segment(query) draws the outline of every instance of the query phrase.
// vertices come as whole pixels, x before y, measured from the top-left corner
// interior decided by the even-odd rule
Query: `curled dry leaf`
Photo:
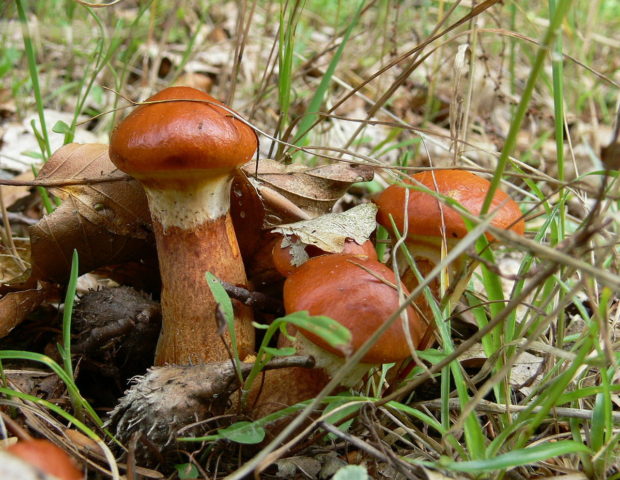
[[[352,239],[360,245],[367,241],[376,227],[376,218],[377,208],[375,204],[367,203],[355,207],[342,213],[336,213],[326,214],[313,219],[280,226],[273,229],[273,232],[296,237],[301,244],[313,245],[326,252],[335,253],[343,252],[346,238]],[[292,249],[293,256],[297,250]]]
[[[282,223],[311,218],[330,212],[334,204],[345,192],[352,183],[372,180],[374,173],[373,168],[369,166],[345,163],[337,163],[311,168],[300,165],[285,165],[273,160],[263,159],[258,162],[258,168],[255,161],[245,165],[243,169],[263,200],[266,209],[265,220],[268,226],[278,225]]]
[[[149,257],[155,254],[150,228],[150,216],[145,195],[140,185],[120,174],[109,160],[106,145],[98,144],[70,144],[60,148],[40,170],[39,180],[59,181],[92,178],[118,177],[124,179],[116,182],[53,188],[52,192],[64,200],[61,206],[30,228],[33,277],[63,282],[67,280],[73,249],[77,249],[80,256],[80,272],[86,272],[101,266]]]
[[[250,258],[260,246],[261,232],[264,223],[265,211],[262,201],[256,190],[243,171],[238,170],[234,177],[231,189],[231,202],[230,211],[238,243],[244,259]]]
[[[40,288],[34,289],[30,289],[8,293],[0,299],[0,339],[6,336],[44,301],[48,298],[52,290],[50,285],[44,283]]]

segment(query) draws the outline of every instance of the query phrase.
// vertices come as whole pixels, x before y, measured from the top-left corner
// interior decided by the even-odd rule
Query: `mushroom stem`
[[[206,283],[205,272],[209,272],[226,282],[237,285],[247,285],[245,273],[229,213],[222,217],[207,221],[193,230],[185,230],[175,226],[166,228],[154,219],[154,226],[162,283],[161,297],[163,324],[157,347],[155,365],[195,363],[222,361],[228,359],[229,355],[224,344],[217,334],[216,315],[217,304]],[[241,359],[253,351],[253,333],[251,309],[234,300],[235,309],[235,331]],[[223,337],[229,339],[228,333]]]
[[[230,354],[220,336],[216,318],[217,303],[209,290],[205,277],[206,271],[230,284],[246,286],[247,280],[243,263],[229,211],[231,177],[230,172],[215,172],[198,181],[181,177],[172,181],[168,179],[164,188],[155,180],[143,181],[149,202],[156,241],[162,282],[161,302],[162,308],[162,329],[155,354],[155,365],[197,363],[228,360]],[[239,355],[242,359],[252,352],[254,339],[251,310],[235,300],[235,332],[238,343]],[[229,343],[230,337],[226,330],[224,337]]]

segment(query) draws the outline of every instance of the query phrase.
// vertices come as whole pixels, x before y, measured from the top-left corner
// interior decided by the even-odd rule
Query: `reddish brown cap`
[[[84,478],[83,474],[76,466],[68,454],[54,444],[47,440],[34,439],[19,442],[7,448],[6,451],[18,457],[48,474],[62,480],[80,480]]]
[[[284,241],[285,237],[283,237],[275,242],[272,251],[272,258],[275,269],[284,277],[290,276],[301,265],[295,265],[291,249],[291,245],[284,247],[282,245]],[[370,239],[360,245],[351,238],[345,238],[344,249],[340,253],[353,255],[374,260],[378,260],[375,248]],[[304,249],[309,258],[330,253],[324,251],[313,245],[306,245]]]
[[[447,238],[463,238],[468,231],[462,218],[458,211],[444,204],[430,194],[409,188],[407,212],[409,222],[408,229],[409,235],[431,236],[441,236],[442,219],[440,205],[443,213]],[[456,200],[474,215],[479,215],[490,185],[487,180],[470,172],[459,170],[435,170],[417,173],[411,177],[429,189]],[[379,207],[377,219],[380,224],[391,230],[390,214],[392,216],[397,227],[401,232],[404,227],[405,186],[393,185],[382,192],[375,201]],[[499,228],[508,229],[522,235],[526,229],[518,204],[502,191],[497,189],[491,204],[490,211],[500,208],[493,218],[492,225]],[[492,236],[487,234],[488,239],[493,240]],[[415,181],[409,183],[416,185]]]
[[[399,308],[399,300],[397,290],[379,279],[383,278],[393,285],[396,281],[394,273],[387,267],[377,261],[345,254],[333,254],[311,258],[288,277],[284,285],[284,303],[286,312],[308,311],[310,315],[321,315],[330,317],[349,329],[352,335],[351,348],[355,351]],[[397,318],[361,360],[365,363],[386,363],[399,361],[410,356],[410,351],[405,338],[401,320]],[[427,329],[426,325],[411,307],[407,307],[409,330],[415,346],[419,344]],[[343,352],[331,346],[319,337],[303,329],[304,335],[318,346],[332,353],[342,356]],[[404,294],[408,295],[407,290],[403,287]]]
[[[169,171],[179,171],[191,176],[197,171],[205,169],[232,169],[249,161],[257,149],[257,138],[252,128],[236,118],[226,109],[218,106],[223,104],[204,92],[188,87],[170,87],[149,98],[146,102],[162,102],[141,104],[124,120],[115,127],[110,139],[110,158],[119,169],[133,176],[147,177]]]

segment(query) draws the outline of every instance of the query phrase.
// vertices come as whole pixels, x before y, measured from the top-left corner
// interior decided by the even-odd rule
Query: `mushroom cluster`
[[[184,86],[165,89],[136,108],[112,133],[109,155],[118,168],[141,182],[147,194],[157,246],[162,282],[161,296],[163,325],[157,348],[155,365],[184,365],[228,361],[231,348],[222,341],[217,316],[217,304],[204,278],[207,271],[229,284],[246,287],[248,283],[229,212],[231,182],[236,169],[251,159],[258,145],[254,131],[230,109],[206,94]],[[428,347],[432,322],[413,307],[402,303],[417,284],[416,276],[407,268],[399,275],[378,260],[372,242],[361,245],[347,239],[342,253],[329,253],[304,246],[302,265],[291,251],[291,241],[277,241],[272,252],[273,263],[285,279],[282,293],[286,314],[305,311],[311,316],[328,316],[350,330],[351,342],[343,348],[333,346],[308,328],[291,329],[297,353],[311,355],[317,361],[314,371],[298,367],[266,371],[249,396],[255,417],[316,396],[352,354],[358,351],[362,362],[340,383],[344,387],[354,387],[374,365],[403,362],[417,349]],[[442,260],[442,253],[469,232],[460,212],[443,201],[447,196],[473,215],[479,215],[490,184],[477,175],[457,170],[438,170],[414,175],[405,183],[388,187],[376,200],[379,210],[377,221],[392,231],[394,238],[406,231],[406,244],[423,276]],[[525,228],[519,206],[499,190],[491,201],[492,225],[522,234]],[[254,354],[255,347],[251,311],[239,302],[235,302],[235,331],[239,358]],[[464,257],[449,268],[453,278],[465,263]],[[282,338],[280,346],[291,340]],[[374,227],[374,212],[369,221]]]

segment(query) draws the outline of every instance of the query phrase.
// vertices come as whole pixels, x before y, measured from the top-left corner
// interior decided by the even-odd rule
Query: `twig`
[[[322,421],[316,425],[320,428],[334,435],[357,448],[365,452],[383,462],[389,463],[391,459],[382,452],[356,436],[351,435],[339,429],[335,425]]]
[[[224,281],[220,280],[220,282],[230,297],[237,300],[254,309],[262,312],[275,314],[276,315],[283,315],[284,311],[282,303],[276,299],[259,292],[249,290],[245,288],[230,284]]]
[[[508,413],[517,413],[527,410],[533,413],[541,412],[543,407],[539,406],[509,405],[495,403],[486,400],[482,400],[475,406],[475,410],[479,412],[503,414]],[[593,410],[564,407],[554,407],[549,412],[559,417],[577,418],[579,419],[592,420],[594,414]],[[437,399],[436,400],[424,401],[414,405],[423,406],[430,409],[441,409],[443,400]],[[461,410],[460,400],[452,397],[449,401],[449,408],[457,411]],[[613,423],[620,423],[620,412],[612,412]]]
[[[18,213],[7,211],[6,214],[6,218],[8,218],[9,222],[14,223],[19,223],[30,226],[38,223],[38,220],[26,216]],[[4,218],[0,218],[0,221],[4,222]]]

